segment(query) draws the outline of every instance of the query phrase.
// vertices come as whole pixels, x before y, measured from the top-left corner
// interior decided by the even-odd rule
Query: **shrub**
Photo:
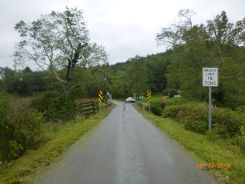
[[[181,104],[177,101],[177,105],[167,105],[163,112],[163,117],[171,117],[184,124],[185,128],[199,133],[203,133],[207,132],[208,128],[208,106],[206,103],[194,102],[189,102]],[[237,136],[241,134],[240,128],[245,123],[245,118],[237,112],[233,111],[230,109],[219,108],[215,107],[213,110],[213,119],[212,123],[213,127],[213,130],[219,137],[224,138]]]
[[[180,110],[181,106],[179,105],[169,105],[171,106],[167,106],[164,108],[163,115],[165,117],[170,117],[175,119],[177,115]]]
[[[213,119],[214,127],[216,123],[217,124],[224,126],[226,131],[222,130],[224,131],[219,132],[220,136],[222,137],[226,137],[227,135],[232,137],[236,135],[240,134],[240,129],[243,123],[243,121],[239,114],[229,109],[219,108],[214,108],[213,113]]]
[[[38,99],[33,101],[32,106],[38,110],[39,111],[43,113],[44,117],[48,120],[56,121],[61,120],[66,120],[71,119],[75,116],[76,110],[76,105],[74,100],[70,98],[65,96],[58,93],[52,92],[48,92],[50,93],[45,93],[44,96]]]
[[[24,106],[18,107],[19,108],[14,107],[12,98],[8,95],[4,94],[1,94],[0,103],[0,161],[6,161],[11,160],[17,158],[26,152],[26,150],[31,149],[37,147],[41,140],[41,131],[40,126],[42,122],[42,114],[38,113],[32,109],[29,109]]]
[[[182,119],[187,116],[191,117],[196,120],[207,120],[208,118],[208,105],[206,103],[194,102],[190,102],[183,104],[181,109],[182,114],[179,113],[178,116],[178,118]]]
[[[162,112],[160,104],[156,103],[152,103],[151,106],[151,112],[156,115],[159,116],[161,116]]]
[[[200,120],[195,121],[191,120],[188,121],[187,119],[184,123],[184,125],[185,129],[193,131],[199,133],[205,133],[207,131],[208,127],[208,123],[204,121]]]
[[[11,100],[10,96],[4,94],[0,94],[1,98],[0,96],[0,144],[1,142],[0,147],[0,161],[3,160],[3,158],[2,160],[4,154],[5,148],[6,139],[5,132],[6,124],[5,124],[7,120],[7,115],[9,111],[10,107],[10,98]]]
[[[245,113],[245,105],[241,105],[237,107],[236,110],[236,111]]]
[[[184,98],[165,98],[165,101],[164,101],[167,106],[172,105],[181,105],[188,102],[188,100]]]
[[[207,115],[207,104],[203,103],[191,102],[190,104],[190,102],[188,103],[181,105],[180,109],[176,116],[176,119],[179,121],[184,123],[185,128],[199,133],[204,133],[207,129],[208,125],[207,124],[208,113]]]
[[[9,113],[10,107],[11,97],[9,95],[3,94],[0,93],[0,124],[7,116],[8,111]]]
[[[5,160],[3,161],[15,159],[24,154],[28,149],[32,149],[37,147],[41,141],[41,128],[40,128],[42,121],[43,123],[41,114],[31,109],[20,109],[13,111],[9,111],[7,116],[3,124],[2,125],[2,129],[0,137],[1,137],[1,144],[0,148],[1,152],[1,160]]]

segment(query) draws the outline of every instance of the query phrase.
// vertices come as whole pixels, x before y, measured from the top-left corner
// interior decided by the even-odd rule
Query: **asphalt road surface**
[[[50,167],[50,169],[38,177],[36,181],[37,184],[216,184],[217,182],[214,177],[210,176],[205,170],[199,169],[191,157],[183,148],[163,134],[134,109],[132,105],[116,102],[117,106],[104,121],[101,126],[91,133],[85,140],[81,139],[71,147],[60,162]]]

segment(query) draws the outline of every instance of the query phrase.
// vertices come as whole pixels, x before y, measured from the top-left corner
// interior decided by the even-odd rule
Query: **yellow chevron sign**
[[[98,95],[98,102],[101,103],[103,102],[104,98],[103,91],[101,90],[99,90]]]
[[[146,94],[146,96],[148,103],[151,102],[152,95],[151,90],[148,90]]]

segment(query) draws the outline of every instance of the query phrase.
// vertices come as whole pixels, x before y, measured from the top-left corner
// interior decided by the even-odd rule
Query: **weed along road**
[[[196,162],[178,145],[175,142],[164,135],[141,115],[131,104],[126,104],[119,102],[115,102],[117,105],[108,117],[104,120],[103,124],[94,131],[88,135],[87,139],[81,139],[71,147],[63,157],[61,161],[50,167],[50,169],[39,176],[36,180],[36,184],[213,184],[218,183],[215,178],[211,176],[204,170],[198,168]]]

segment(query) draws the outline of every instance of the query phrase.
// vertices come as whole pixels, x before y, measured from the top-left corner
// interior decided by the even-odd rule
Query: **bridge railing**
[[[104,109],[110,106],[111,105],[113,104],[109,103],[105,104],[100,104],[100,106],[97,99],[81,99],[77,101],[77,112],[83,116],[87,117],[88,116],[92,114],[94,114],[100,110]]]

